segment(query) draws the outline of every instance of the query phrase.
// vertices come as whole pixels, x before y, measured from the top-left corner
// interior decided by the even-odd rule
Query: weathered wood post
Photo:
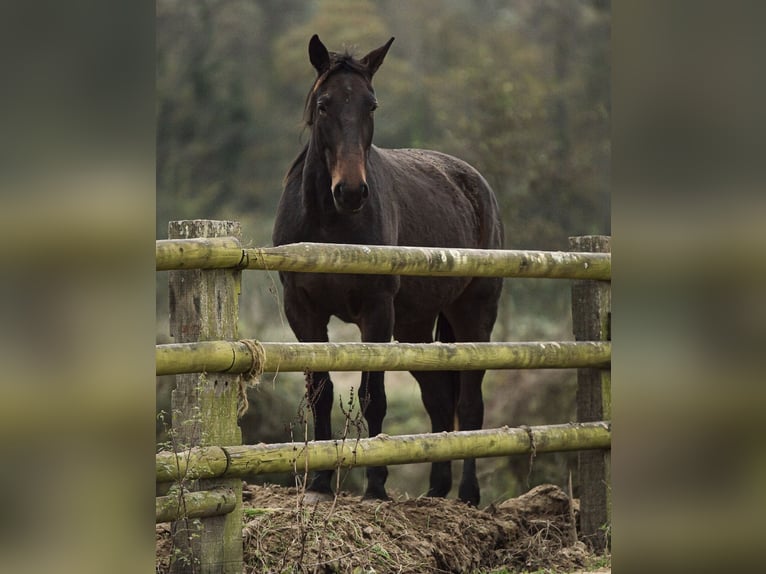
[[[169,272],[170,333],[178,343],[214,340],[236,340],[241,274],[239,270],[217,269],[213,270],[182,270]],[[232,512],[198,519],[182,518],[173,523],[174,552],[171,564],[171,573],[241,573],[243,556],[242,537],[242,484],[240,479],[205,479],[188,482],[190,490],[205,490],[222,487],[232,490],[236,503]],[[219,373],[177,375],[175,389],[172,394],[172,424],[178,445],[184,446],[241,445],[241,433],[237,423],[238,376]],[[241,237],[240,223],[225,221],[189,220],[169,222],[168,239],[185,239],[209,237]]]
[[[581,533],[585,541],[598,551],[604,550],[610,543],[609,527],[611,523],[611,501],[610,450],[581,451],[578,456],[580,495],[580,519]],[[611,341],[611,281],[575,280],[572,284],[572,315],[574,336],[577,341]],[[611,382],[610,369],[588,369],[578,369],[577,382],[577,422],[591,422],[611,419]],[[570,250],[578,252],[611,252],[610,236],[570,237]]]

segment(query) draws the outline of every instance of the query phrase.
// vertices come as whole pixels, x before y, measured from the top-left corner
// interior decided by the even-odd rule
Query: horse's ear
[[[391,37],[387,43],[380,47],[372,51],[361,59],[360,62],[366,66],[368,71],[369,76],[371,79],[382,63],[395,37]]]
[[[329,52],[319,38],[317,34],[314,34],[310,40],[309,45],[309,58],[313,66],[320,75],[328,69],[330,64],[330,59]]]

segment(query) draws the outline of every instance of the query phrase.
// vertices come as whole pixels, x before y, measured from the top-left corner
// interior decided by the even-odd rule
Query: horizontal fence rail
[[[373,438],[320,441],[297,443],[199,447],[179,453],[163,452],[156,455],[156,478],[159,483],[188,478],[242,477],[264,473],[301,472],[316,470],[445,461],[456,459],[507,456],[521,454],[611,448],[611,423],[604,421],[597,422],[480,430],[392,436],[382,434]]]
[[[237,495],[232,489],[224,488],[216,488],[216,489],[193,492],[185,492],[182,499],[178,494],[156,497],[156,523],[175,520],[182,516],[186,518],[198,518],[223,515],[233,511],[237,502]]]
[[[611,342],[588,342],[456,343],[426,343],[422,344],[386,343],[262,343],[255,341],[209,341],[204,342],[156,345],[156,375],[163,375],[200,372],[224,372],[229,373],[258,372],[302,372],[307,369],[317,371],[418,371],[441,370],[599,368],[609,366],[611,359]]]
[[[336,244],[299,243],[275,247],[257,248],[242,248],[237,238],[214,238],[157,240],[156,245],[156,270],[229,268],[300,272],[435,276],[549,278],[611,280],[611,253],[600,253],[514,250],[493,250],[394,246],[376,246]]]

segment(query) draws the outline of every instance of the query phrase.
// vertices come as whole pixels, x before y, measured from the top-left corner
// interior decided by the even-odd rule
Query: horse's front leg
[[[306,372],[306,391],[307,401],[312,411],[314,426],[314,440],[332,440],[331,415],[333,400],[333,384],[328,372]],[[308,497],[313,500],[323,500],[331,497],[333,493],[332,484],[333,470],[320,470],[314,472],[306,491],[320,495]]]
[[[316,312],[306,299],[299,296],[296,288],[285,287],[285,313],[291,328],[300,342],[329,342],[327,327],[330,316]],[[331,415],[333,400],[333,384],[328,372],[306,372],[306,399],[313,416],[315,440],[332,440]],[[314,471],[307,489],[310,499],[320,500],[331,498],[333,492],[331,487],[333,471],[329,470]]]
[[[382,432],[382,425],[387,409],[387,403],[384,384],[384,372],[363,372],[359,392],[361,408],[368,426],[369,436],[374,437]],[[363,342],[390,342],[392,336],[394,319],[393,302],[392,298],[367,310],[360,324],[361,333]],[[388,500],[389,498],[385,490],[385,484],[388,473],[386,466],[366,468],[367,483],[364,498]]]

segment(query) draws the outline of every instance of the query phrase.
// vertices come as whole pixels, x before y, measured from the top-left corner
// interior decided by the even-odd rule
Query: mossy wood
[[[611,279],[611,256],[607,253],[534,251],[528,250],[492,250],[394,246],[372,246],[340,244],[301,243],[265,248],[241,248],[238,242],[229,237],[220,239],[172,240],[157,241],[156,266],[158,270],[201,268],[232,268],[298,272],[442,276],[479,276],[535,278],[594,279]]]
[[[228,488],[218,488],[216,489],[185,493],[182,498],[179,494],[171,494],[166,496],[156,497],[156,523],[173,521],[181,517],[194,518],[199,518],[224,515],[234,510],[237,505],[237,496],[234,491]]]
[[[581,501],[580,521],[583,538],[598,551],[603,551],[610,543],[607,526],[611,523],[611,489],[610,450],[578,453]],[[581,280],[572,282],[572,311],[574,336],[579,341],[611,341],[611,284],[605,281]],[[609,366],[594,366],[578,369],[577,382],[577,421],[584,422],[611,419],[611,372]],[[570,246],[573,251],[611,252],[611,241],[609,236],[584,236],[570,238]]]
[[[237,338],[238,303],[241,272],[234,268],[209,270],[189,269],[170,271],[169,278],[170,335],[179,343]],[[171,396],[173,436],[177,445],[199,446],[205,444],[227,446],[241,444],[241,434],[237,423],[238,375],[217,373],[213,376],[194,374],[181,374],[176,377],[176,387]],[[186,515],[172,524],[173,542],[178,551],[173,556],[171,570],[174,574],[192,572],[196,574],[241,572],[242,556],[242,536],[241,481],[220,478],[188,481],[183,476],[186,487],[193,491],[227,488],[234,492],[237,502],[234,509],[227,514],[203,517],[200,531],[190,530]],[[169,222],[168,234],[171,239],[188,239],[212,237],[236,239],[240,233],[239,222],[191,220]]]
[[[193,372],[220,372],[241,373],[251,370],[267,372],[302,372],[307,369],[317,371],[366,371],[508,369],[529,369],[595,367],[608,366],[611,359],[611,344],[607,342],[556,342],[420,344],[386,343],[252,343],[221,341],[210,341],[194,343],[157,345],[156,350],[156,370],[158,375]],[[262,349],[262,354],[253,355],[253,347]]]
[[[381,435],[371,438],[262,445],[245,445],[217,448],[203,448],[177,454],[170,452],[159,453],[156,457],[156,477],[159,482],[177,480],[179,473],[202,477],[214,476],[243,477],[266,473],[300,472],[315,470],[442,461],[474,457],[478,458],[527,454],[533,450],[537,453],[609,448],[611,441],[611,426],[609,422],[593,422],[542,426],[492,429],[395,436]]]
[[[235,237],[222,237],[218,238],[172,239],[156,241],[156,270],[205,269],[229,269],[241,267],[243,261],[244,253],[239,240]]]

